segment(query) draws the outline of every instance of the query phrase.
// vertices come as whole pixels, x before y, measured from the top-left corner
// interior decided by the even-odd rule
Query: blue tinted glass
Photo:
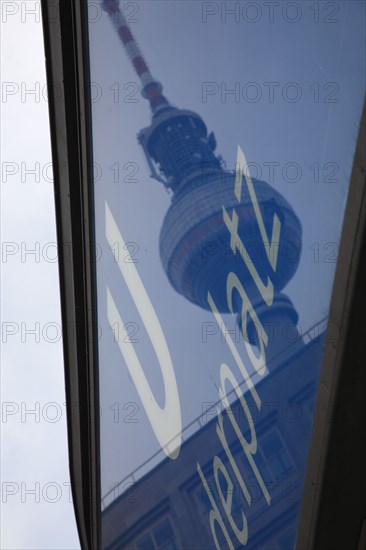
[[[138,1],[89,1],[89,18],[97,259],[101,433],[102,535],[104,548],[209,548],[290,549],[295,542],[312,425],[335,268],[365,88],[365,6],[363,2]],[[337,339],[337,327],[329,327],[328,338]]]

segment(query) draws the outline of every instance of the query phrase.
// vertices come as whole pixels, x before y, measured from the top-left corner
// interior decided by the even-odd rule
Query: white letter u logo
[[[118,344],[155,434],[164,452],[172,459],[176,459],[179,455],[182,439],[181,435],[182,427],[181,414],[178,390],[172,362],[167,343],[159,320],[134,263],[124,263],[117,252],[115,258],[133,300],[144,324],[157,358],[159,362],[164,383],[165,397],[165,404],[163,408],[158,405],[143,370],[132,343],[128,343],[119,338]],[[125,243],[112,214],[106,202],[106,236],[111,248],[118,242],[117,251],[124,249]],[[110,291],[107,286],[107,310],[108,320],[111,326],[123,326],[123,322]]]

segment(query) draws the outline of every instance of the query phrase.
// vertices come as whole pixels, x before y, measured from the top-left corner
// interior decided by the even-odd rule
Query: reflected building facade
[[[215,545],[210,523],[210,514],[213,506],[197,472],[198,457],[212,497],[231,541],[236,540],[219,496],[212,457],[219,456],[231,480],[236,480],[236,474],[221,443],[224,438],[236,465],[250,492],[252,502],[249,507],[238,484],[228,487],[224,479],[220,479],[220,486],[227,486],[227,494],[232,496],[231,515],[240,530],[243,525],[243,512],[248,522],[248,550],[291,550],[294,546],[307,457],[303,450],[308,447],[313,421],[318,370],[325,336],[315,327],[279,354],[269,365],[270,372],[256,387],[262,398],[262,410],[258,412],[248,392],[244,395],[252,413],[256,428],[258,447],[255,460],[271,496],[271,504],[268,506],[232,426],[229,415],[234,414],[247,442],[251,439],[250,428],[239,400],[233,402],[230,409],[223,409],[222,405],[204,404],[205,413],[198,419],[199,429],[183,442],[178,465],[169,459],[163,460],[139,479],[139,472],[120,483],[111,493],[102,514],[103,536],[103,547],[107,550],[132,549],[136,550],[171,549],[214,549]],[[213,526],[220,549],[231,547],[219,521],[215,521]],[[221,412],[221,422],[217,422],[217,413]]]

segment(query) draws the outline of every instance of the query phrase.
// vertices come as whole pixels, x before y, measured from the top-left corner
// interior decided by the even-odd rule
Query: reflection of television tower
[[[251,278],[248,271],[231,251],[229,244],[229,234],[223,220],[223,204],[228,212],[234,206],[239,218],[239,235],[246,246],[260,275],[270,274],[275,288],[278,307],[293,322],[297,322],[297,315],[289,299],[279,292],[292,277],[298,267],[301,245],[301,228],[299,220],[286,200],[275,190],[265,182],[253,180],[267,231],[270,235],[274,212],[278,215],[282,223],[277,269],[274,273],[267,259],[250,199],[247,191],[239,204],[234,194],[235,173],[224,169],[221,159],[215,154],[216,142],[214,134],[209,134],[202,118],[194,112],[173,107],[162,93],[162,85],[152,76],[120,8],[118,0],[103,0],[102,5],[112,21],[142,85],[142,96],[149,101],[152,112],[152,124],[139,132],[138,139],[145,153],[151,172],[151,176],[173,191],[172,203],[165,217],[160,236],[160,252],[162,264],[172,286],[187,299],[208,310],[207,291],[211,293],[220,312],[228,312],[225,283],[227,272],[242,270],[241,277],[250,293]],[[258,299],[257,306],[261,311],[263,305]],[[275,312],[272,305],[271,316]]]

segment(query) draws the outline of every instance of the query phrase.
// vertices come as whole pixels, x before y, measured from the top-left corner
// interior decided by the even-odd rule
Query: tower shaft
[[[169,106],[169,102],[162,93],[162,84],[153,77],[141,51],[134,37],[123,13],[120,8],[120,4],[119,0],[103,0],[101,3],[102,7],[108,14],[113,24],[122,43],[127,55],[131,62],[140,80],[142,87],[142,96],[149,101],[153,114],[160,108],[165,106]]]

